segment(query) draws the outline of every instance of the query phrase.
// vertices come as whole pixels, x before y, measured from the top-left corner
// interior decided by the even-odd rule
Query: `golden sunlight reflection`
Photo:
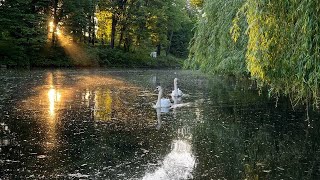
[[[44,145],[45,146],[47,150],[52,150],[57,144],[57,138],[56,140],[57,132],[57,128],[56,126],[58,122],[57,121],[58,117],[57,117],[56,113],[59,109],[62,101],[63,100],[62,96],[62,92],[57,88],[57,84],[60,84],[61,80],[64,78],[63,73],[62,75],[59,71],[55,73],[48,73],[47,76],[47,84],[49,85],[49,89],[47,89],[47,101],[45,101],[45,103],[47,102],[48,107],[47,124],[46,122],[47,127],[45,141],[46,141]],[[43,101],[46,98],[41,98],[42,95],[43,97],[45,93],[41,93],[40,97]]]
[[[68,121],[70,115],[67,111],[79,108],[79,102],[81,108],[94,109],[90,115],[86,114],[83,114],[83,119],[89,118],[96,121],[103,122],[111,120],[121,122],[126,121],[130,121],[130,117],[137,116],[134,118],[138,119],[142,115],[134,114],[133,110],[129,108],[127,102],[135,100],[139,89],[138,87],[115,78],[111,76],[89,75],[79,75],[71,78],[69,85],[64,84],[69,81],[62,71],[49,71],[45,74],[43,84],[36,86],[31,90],[35,93],[19,102],[23,111],[30,112],[32,117],[38,121],[41,135],[43,141],[41,142],[46,151],[50,151],[57,147],[59,144],[57,137],[61,130],[59,127],[60,121]],[[136,95],[128,96],[121,96],[122,91],[129,91]],[[152,115],[150,114],[143,117],[147,121],[152,120]]]
[[[49,105],[49,113],[52,118],[55,114],[55,108],[56,104],[60,102],[61,100],[61,93],[56,91],[54,88],[52,88],[48,91]]]
[[[86,105],[88,108],[90,105],[90,99],[92,95],[92,92],[90,90],[86,89],[87,90],[83,93],[82,94],[82,103]]]
[[[89,100],[93,101],[93,115],[95,122],[100,123],[108,122],[121,123],[130,122],[131,125],[136,127],[145,127],[145,124],[154,123],[154,115],[151,113],[141,113],[138,103],[136,102],[139,91],[136,91],[132,86],[130,90],[130,95],[126,94],[122,94],[122,92],[117,89],[113,89],[97,88],[92,94],[93,97]],[[117,87],[120,88],[129,88],[129,86],[124,87]],[[126,128],[128,127],[123,127]]]
[[[86,91],[85,96],[85,100],[89,100],[90,95],[90,91]]]

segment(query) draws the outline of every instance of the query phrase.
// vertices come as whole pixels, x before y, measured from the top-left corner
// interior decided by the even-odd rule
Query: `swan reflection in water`
[[[170,109],[171,108],[165,107],[167,108],[156,108],[157,120],[156,128],[158,131],[161,127],[162,122],[161,119],[161,114],[164,114],[169,113]]]
[[[192,179],[192,172],[196,164],[195,156],[192,153],[192,148],[191,144],[192,136],[189,126],[184,126],[177,129],[177,138],[172,141],[171,146],[171,152],[165,156],[162,162],[160,167],[159,167],[153,172],[147,172],[143,178],[143,180],[157,180],[180,179]],[[171,107],[166,107],[164,108],[160,107],[156,108],[157,116],[157,121],[156,128],[158,131],[161,127],[161,114],[168,113],[170,109],[173,109],[173,114],[176,115],[176,109]],[[181,97],[172,97],[173,102],[173,106],[181,104]],[[159,94],[158,103],[161,96]]]
[[[162,124],[161,118],[161,114],[164,114],[169,113],[170,109],[173,109],[173,113],[175,117],[176,115],[176,110],[175,108],[167,107],[156,107],[155,110],[156,108],[157,120],[156,128],[158,131],[161,127],[161,122]],[[172,97],[173,103],[174,101],[173,105],[176,105],[180,103],[181,101],[181,97],[177,98],[179,97],[174,97],[173,99]]]
[[[156,108],[157,116],[157,121],[156,128],[158,131],[161,127],[161,122],[162,124],[161,119],[161,108]]]
[[[172,109],[173,113],[174,120],[175,118],[176,120],[177,112],[176,107],[180,104],[182,103],[182,98],[180,97],[172,96],[173,106],[172,104],[173,109],[172,107],[173,111]]]

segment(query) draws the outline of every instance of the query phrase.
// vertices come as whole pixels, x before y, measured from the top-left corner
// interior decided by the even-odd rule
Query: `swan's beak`
[[[155,89],[154,92],[158,91],[158,89]]]

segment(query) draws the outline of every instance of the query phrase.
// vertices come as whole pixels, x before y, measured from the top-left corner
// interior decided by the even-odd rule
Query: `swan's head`
[[[161,86],[157,86],[155,90],[156,91],[161,91],[162,89],[162,87]]]
[[[177,82],[178,80],[178,78],[174,78],[174,82]]]

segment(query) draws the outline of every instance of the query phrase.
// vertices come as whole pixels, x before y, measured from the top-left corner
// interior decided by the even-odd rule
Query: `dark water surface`
[[[298,109],[294,112],[288,102],[279,100],[276,107],[276,100],[267,98],[267,93],[257,91],[251,81],[236,81],[232,78],[208,77],[202,74],[188,71],[160,70],[112,70],[99,69],[95,70],[74,70],[0,71],[0,179],[143,179],[147,180],[186,179],[236,179],[320,179],[320,134],[319,130],[320,114],[309,111],[309,119],[305,110]],[[153,108],[157,98],[157,92],[153,91],[159,83],[164,89],[167,98],[173,89],[173,81],[175,77],[179,78],[178,86],[186,95],[177,103],[182,103],[181,107],[160,112]]]

